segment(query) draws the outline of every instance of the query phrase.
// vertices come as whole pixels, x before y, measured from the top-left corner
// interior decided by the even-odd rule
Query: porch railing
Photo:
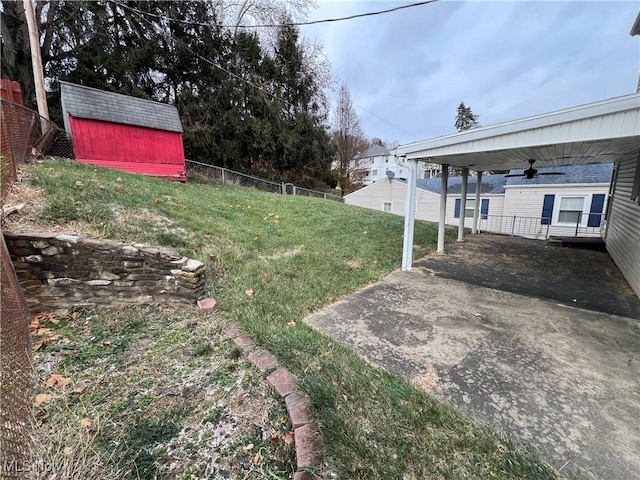
[[[482,215],[478,220],[478,231],[483,232],[519,236],[527,238],[547,240],[552,235],[570,237],[601,237],[605,226],[604,214],[582,213],[577,216],[576,223],[569,223],[561,225],[551,223],[551,219],[547,217],[526,217],[522,216]]]
[[[503,215],[482,215],[478,220],[478,231],[481,232],[495,233],[537,239],[543,239],[545,240],[549,238],[549,219],[545,217],[501,216]]]

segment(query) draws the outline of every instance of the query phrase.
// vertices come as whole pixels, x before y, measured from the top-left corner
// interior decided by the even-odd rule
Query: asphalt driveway
[[[480,422],[506,434],[529,447],[569,478],[626,479],[640,478],[640,324],[637,319],[564,305],[574,303],[574,292],[562,303],[465,282],[444,276],[447,257],[457,261],[453,255],[425,257],[411,272],[396,272],[379,282],[307,318],[307,322],[356,350],[373,363],[410,378],[419,386],[449,402]],[[492,278],[490,261],[475,278]],[[558,255],[573,255],[571,250],[559,249]],[[537,271],[528,273],[541,279],[546,272]],[[630,296],[630,308],[636,308]],[[581,265],[579,261],[567,263]]]

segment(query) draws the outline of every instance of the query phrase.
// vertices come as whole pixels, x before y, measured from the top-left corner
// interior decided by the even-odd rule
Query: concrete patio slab
[[[431,269],[423,267],[407,272],[396,272],[385,279],[307,318],[307,322],[357,351],[375,364],[412,379],[416,384],[457,407],[480,422],[506,434],[529,447],[569,478],[613,480],[640,478],[640,326],[638,320],[604,313],[569,307],[558,303],[440,277]]]

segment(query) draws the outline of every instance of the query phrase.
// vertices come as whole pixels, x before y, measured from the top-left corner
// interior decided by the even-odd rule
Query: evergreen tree
[[[45,74],[54,86],[56,81],[65,80],[97,88],[175,104],[183,121],[185,152],[188,158],[243,171],[254,171],[280,180],[315,186],[328,179],[332,147],[321,108],[317,102],[324,97],[294,26],[283,26],[275,30],[277,39],[274,48],[263,48],[258,36],[240,28],[226,29],[219,26],[217,15],[231,15],[234,11],[219,12],[220,4],[193,0],[177,2],[167,1],[149,2],[132,0],[119,4],[107,0],[81,1],[59,0],[37,1]],[[2,76],[22,81],[25,93],[33,91],[30,68],[22,68],[19,60],[29,54],[24,15],[15,2],[2,1]],[[256,0],[246,2],[249,8],[235,13],[257,17],[267,5]],[[55,119],[61,124],[61,113],[59,105],[49,105]],[[287,1],[277,6],[283,12]]]
[[[478,121],[479,115],[475,115],[472,111],[470,107],[466,106],[462,101],[457,108],[457,113],[455,119],[455,127],[459,132],[480,126],[479,125]]]

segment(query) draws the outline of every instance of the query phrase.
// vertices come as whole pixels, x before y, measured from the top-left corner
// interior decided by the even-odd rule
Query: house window
[[[485,198],[486,199],[481,199],[480,212],[480,219],[485,221],[488,217],[489,207],[489,199]],[[473,216],[475,205],[475,199],[467,199],[465,205],[465,218],[473,218]],[[460,218],[461,202],[461,198],[456,198],[454,208],[454,218]]]
[[[399,175],[403,175],[403,169],[399,169]]]
[[[546,225],[550,223],[553,225],[575,227],[578,225],[585,227],[600,227],[601,225],[606,197],[605,194],[597,194],[566,196],[547,194],[544,198],[541,224]]]
[[[571,197],[560,197],[558,212],[556,219],[556,223],[560,225],[576,225],[580,220],[584,210],[585,200],[586,196],[573,196]]]
[[[393,205],[392,202],[388,201],[389,202],[385,201],[384,203],[383,201],[383,206],[382,210],[385,212],[392,213],[393,209]]]
[[[377,176],[378,172],[377,170],[373,170],[372,172],[372,176]]]
[[[374,164],[374,160],[375,159],[371,158],[370,163],[373,164]]]
[[[388,164],[389,160],[388,158],[385,158],[385,163]]]
[[[474,211],[475,205],[475,199],[468,199],[466,200],[465,209],[465,218],[473,218]]]

